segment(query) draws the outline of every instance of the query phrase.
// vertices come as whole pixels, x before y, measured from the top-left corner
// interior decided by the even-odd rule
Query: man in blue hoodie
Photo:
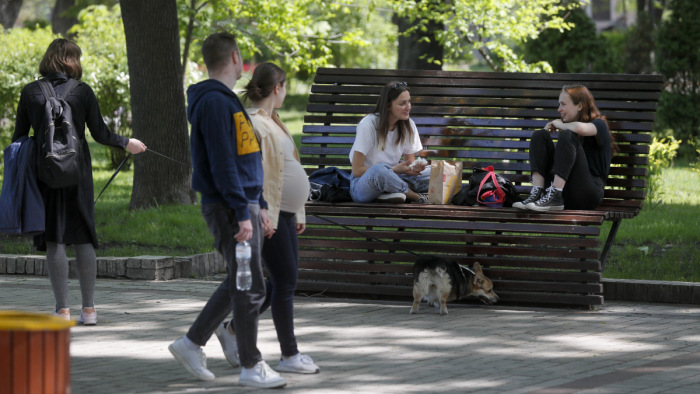
[[[262,196],[263,174],[260,148],[246,111],[232,89],[242,74],[242,60],[234,35],[227,33],[215,33],[206,38],[202,46],[202,53],[210,79],[188,87],[188,119],[191,125],[191,154],[193,166],[192,188],[201,194],[202,214],[214,238],[216,248],[223,256],[227,264],[227,276],[210,298],[185,336],[169,346],[171,353],[191,374],[202,380],[213,380],[216,376],[206,368],[206,358],[202,348],[233,308],[235,339],[242,367],[239,385],[266,388],[286,386],[285,380],[264,361],[257,347],[259,311],[266,294],[261,262],[261,249],[263,242],[263,222],[267,222],[267,205]],[[252,251],[251,256],[252,288],[247,291],[240,291],[235,287],[237,264],[235,257],[236,242],[249,241]]]

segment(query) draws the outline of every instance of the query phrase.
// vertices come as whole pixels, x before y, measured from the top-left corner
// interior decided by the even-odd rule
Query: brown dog
[[[484,275],[479,263],[475,262],[472,270],[453,261],[448,261],[438,257],[423,257],[415,262],[413,268],[414,285],[413,290],[414,301],[410,313],[414,314],[418,312],[420,301],[427,299],[428,304],[435,306],[439,303],[441,315],[447,314],[446,302],[471,297],[479,298],[483,302],[490,305],[498,301],[498,296],[494,293],[492,281]]]

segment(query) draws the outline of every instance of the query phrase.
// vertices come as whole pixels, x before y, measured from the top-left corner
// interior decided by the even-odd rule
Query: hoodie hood
[[[206,80],[189,86],[187,90],[187,98],[188,102],[187,115],[188,119],[192,124],[192,117],[196,110],[201,98],[207,93],[213,92],[215,91],[227,96],[238,99],[234,92],[221,82],[214,79],[208,79]]]

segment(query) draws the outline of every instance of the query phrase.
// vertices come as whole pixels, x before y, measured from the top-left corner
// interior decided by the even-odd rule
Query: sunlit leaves
[[[481,52],[494,70],[512,71],[551,72],[551,68],[545,61],[529,65],[511,49],[515,44],[536,38],[544,29],[555,29],[564,30],[573,27],[560,15],[565,15],[563,11],[580,6],[581,2],[577,1],[563,2],[559,0],[454,0],[447,2],[439,0],[389,0],[398,15],[414,22],[414,26],[406,33],[410,34],[414,30],[425,30],[430,22],[437,22],[443,25],[445,29],[434,32],[435,39],[443,45],[445,61],[460,58],[467,52],[474,50]]]

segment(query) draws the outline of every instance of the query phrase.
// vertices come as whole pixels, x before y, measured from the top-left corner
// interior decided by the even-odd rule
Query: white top
[[[410,125],[413,132],[412,138],[407,138],[402,145],[395,144],[397,130],[395,128],[388,132],[384,151],[380,150],[378,142],[377,133],[379,118],[376,114],[369,114],[360,121],[357,127],[355,140],[349,155],[351,164],[352,163],[354,152],[357,151],[365,155],[365,161],[364,165],[370,167],[375,164],[380,163],[385,163],[391,166],[397,165],[404,154],[413,154],[418,152],[423,149],[417,128],[413,120],[409,119]]]
[[[282,129],[278,127],[278,133],[281,140],[284,153],[284,159],[283,192],[280,206],[280,210],[293,213],[303,210],[305,204],[309,197],[310,185],[306,172],[296,157],[296,148],[293,140],[287,136]]]

